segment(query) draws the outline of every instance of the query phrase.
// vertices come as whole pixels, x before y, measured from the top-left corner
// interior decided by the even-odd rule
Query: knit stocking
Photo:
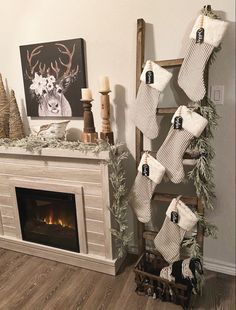
[[[143,154],[143,155],[138,168],[138,173],[137,175],[129,196],[129,204],[133,209],[139,221],[145,223],[149,222],[151,218],[151,199],[156,186],[156,185],[160,183],[163,177],[165,172],[165,168],[156,160],[151,156],[147,154]],[[149,168],[149,175],[147,176],[143,175],[142,172],[144,164],[147,164]]]
[[[147,138],[152,139],[156,138],[159,133],[159,126],[157,122],[157,118],[156,111],[158,105],[160,94],[165,88],[169,81],[172,76],[172,74],[155,63],[149,60],[146,64],[140,78],[141,82],[138,92],[135,104],[133,105],[132,110],[133,120],[137,128],[139,128]]]
[[[202,100],[206,92],[206,88],[204,82],[204,71],[207,63],[213,51],[213,49],[219,45],[223,37],[227,27],[228,23],[220,20],[201,15],[197,19],[190,35],[190,43],[179,73],[178,80],[179,85],[185,92],[190,99],[195,102]],[[204,29],[204,35],[202,43],[197,43],[196,34],[199,28]]]
[[[179,260],[180,256],[180,246],[185,234],[185,230],[181,228],[176,224],[174,223],[166,216],[166,217],[161,229],[155,238],[154,241],[155,246],[157,250],[161,253],[165,260],[169,263],[171,263],[177,260]]]
[[[166,168],[166,173],[169,179],[174,183],[180,183],[184,178],[183,160],[183,156],[192,139],[195,137],[199,137],[202,132],[207,124],[207,120],[197,113],[190,110],[185,106],[180,106],[177,110],[172,119],[172,124],[168,134],[165,140],[156,155],[157,160]],[[181,116],[183,120],[182,123],[182,129],[174,129],[174,121],[177,116]]]
[[[175,261],[179,260],[180,256],[180,247],[186,231],[190,231],[196,224],[198,220],[196,216],[178,197],[177,199],[173,199],[168,208],[166,214],[165,220],[161,229],[154,239],[154,243],[157,250],[161,253],[164,258],[168,263],[172,263]],[[172,215],[171,217],[172,212],[176,212],[178,217],[175,223],[171,221]]]

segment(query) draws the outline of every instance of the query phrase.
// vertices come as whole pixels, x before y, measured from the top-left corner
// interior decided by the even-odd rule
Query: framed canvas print
[[[24,85],[27,113],[31,117],[82,117],[84,112],[80,102],[81,96],[81,88],[86,88],[85,60],[84,49],[84,39],[75,39],[35,44],[20,46],[20,50]]]

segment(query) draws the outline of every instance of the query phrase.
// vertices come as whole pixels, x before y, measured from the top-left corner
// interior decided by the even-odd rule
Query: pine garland
[[[110,179],[113,190],[113,203],[110,208],[110,210],[113,215],[118,227],[115,229],[111,229],[111,233],[116,237],[116,241],[118,252],[118,257],[122,257],[125,254],[128,243],[132,239],[133,235],[132,233],[128,234],[127,232],[128,226],[127,216],[128,202],[126,187],[126,179],[125,172],[122,165],[123,160],[128,157],[128,153],[124,152],[118,153],[117,148],[110,148],[110,159],[108,162],[108,164],[111,169],[110,175]]]
[[[50,148],[68,149],[73,151],[77,150],[86,154],[89,150],[95,154],[104,151],[109,151],[110,155],[110,159],[104,162],[109,165],[110,171],[109,177],[113,190],[113,203],[109,208],[117,224],[116,228],[110,230],[116,241],[118,257],[121,257],[125,254],[128,243],[132,238],[132,234],[127,232],[128,225],[127,222],[127,215],[128,199],[126,189],[126,182],[125,172],[122,164],[129,154],[124,151],[120,151],[121,144],[117,144],[113,146],[106,142],[107,141],[100,140],[96,143],[86,144],[88,143],[76,142],[53,139],[48,139],[46,140],[32,135],[25,138],[17,140],[12,140],[7,138],[3,139],[0,139],[0,146],[7,148],[12,147],[18,147],[30,152],[40,154],[43,149]]]
[[[45,139],[32,135],[31,135],[21,139],[12,140],[7,138],[5,139],[0,139],[0,146],[4,146],[6,148],[12,147],[16,147],[24,149],[27,151],[40,154],[43,149],[48,148],[52,148],[69,149],[73,151],[77,150],[85,153],[90,151],[96,154],[97,153],[108,150],[108,143],[102,140],[97,143],[98,144],[93,143],[89,144],[81,142],[52,139]]]

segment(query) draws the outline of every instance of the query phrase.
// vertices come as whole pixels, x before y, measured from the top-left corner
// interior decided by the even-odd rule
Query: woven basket
[[[140,295],[146,295],[150,296],[166,301],[174,303],[180,305],[185,309],[189,309],[190,300],[191,296],[191,289],[185,285],[180,284],[170,281],[164,279],[158,276],[160,270],[169,264],[159,255],[150,251],[145,251],[140,257],[137,262],[134,268],[135,276],[135,281],[137,285],[136,292]]]

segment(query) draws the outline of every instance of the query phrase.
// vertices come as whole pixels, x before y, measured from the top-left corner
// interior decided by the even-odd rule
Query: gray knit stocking
[[[149,222],[151,218],[151,199],[154,191],[157,184],[152,181],[152,180],[145,176],[143,176],[141,172],[138,172],[133,186],[130,193],[129,200],[129,204],[133,209],[139,221],[145,223]]]
[[[171,263],[179,259],[180,255],[180,247],[186,231],[191,231],[196,224],[198,220],[196,216],[187,205],[186,205],[181,201],[179,197],[172,199],[172,200],[166,212],[166,217],[162,227],[160,231],[155,238],[154,242],[156,249],[160,252],[167,262]],[[177,213],[177,222],[173,223],[171,220],[173,212]]]
[[[204,15],[199,15],[194,25],[190,35],[190,44],[189,46],[179,73],[178,81],[179,85],[185,92],[190,99],[195,102],[202,100],[204,97],[206,92],[206,88],[204,84],[204,71],[207,63],[215,47],[218,47],[222,40],[224,35],[227,28],[228,23],[223,21],[219,19],[212,18]],[[203,35],[202,35],[200,40],[197,34],[200,30],[202,30]]]
[[[196,102],[202,100],[205,95],[206,91],[204,80],[204,71],[208,60],[214,48],[215,47],[206,43],[198,44],[195,39],[191,39],[190,44],[179,73],[178,79],[178,83],[180,87],[184,90],[186,94],[192,101]]]
[[[165,168],[153,157],[146,152],[142,156],[141,160],[138,167],[138,173],[136,177],[135,181],[130,193],[129,200],[129,204],[133,209],[139,221],[145,223],[149,222],[151,218],[151,199],[156,186],[158,184],[161,182],[165,172]],[[148,172],[143,174],[144,170],[143,169],[146,165],[148,168]]]
[[[133,105],[132,110],[133,120],[136,126],[147,138],[152,139],[156,138],[159,133],[159,126],[157,120],[156,110],[159,102],[160,95],[164,90],[166,86],[169,82],[173,74],[161,67],[153,61],[148,60],[146,63],[144,68],[140,77],[140,81],[141,81],[137,95],[136,101]]]
[[[168,263],[171,263],[175,261],[180,259],[180,247],[186,231],[173,222],[166,216],[166,217],[161,229],[157,235],[154,240],[154,243],[156,248],[161,254]]]
[[[148,85],[141,81],[138,92],[135,104],[133,106],[133,120],[137,128],[142,131],[145,136],[150,139],[153,139],[157,137],[159,133],[159,126],[157,120],[157,115],[156,111],[160,94],[158,90]]]
[[[194,138],[194,135],[183,129],[179,130],[178,129],[174,129],[172,125],[166,138],[156,155],[156,159],[166,168],[166,173],[169,179],[174,183],[179,183],[183,181],[185,175],[183,165],[183,156],[192,139]]]

